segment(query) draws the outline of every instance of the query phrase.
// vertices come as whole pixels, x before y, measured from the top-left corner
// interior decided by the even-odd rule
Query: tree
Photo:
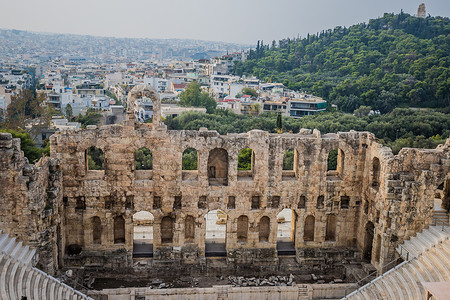
[[[185,90],[180,93],[180,98],[179,105],[186,107],[192,106],[195,107],[205,107],[208,113],[212,113],[215,109],[217,105],[216,101],[206,92],[201,91],[200,85],[196,81],[192,81],[194,82],[189,83],[185,89]]]
[[[67,104],[65,109],[66,113],[66,115],[69,121],[70,121],[73,115],[73,110],[71,104],[69,104],[71,103]]]
[[[354,115],[359,117],[368,116],[371,110],[371,107],[369,106],[360,106],[359,108],[354,111]]]
[[[282,117],[281,112],[278,112],[277,116],[276,127],[277,131],[282,132]]]
[[[252,153],[252,149],[248,148],[245,148],[241,150],[238,155],[238,170],[251,170],[251,163]]]
[[[75,119],[76,121],[81,123],[84,128],[89,125],[97,125],[99,122],[102,115],[90,108],[89,108],[84,115],[81,114],[76,117]]]
[[[252,116],[256,116],[260,114],[261,110],[261,105],[258,103],[252,103],[250,106],[250,113]]]
[[[135,157],[135,162],[136,170],[152,170],[152,154],[150,150],[146,148],[141,148],[136,150]]]
[[[244,95],[249,95],[255,98],[259,97],[258,96],[258,94],[255,89],[248,87],[244,87],[241,92]]]
[[[32,139],[30,134],[28,132],[21,130],[4,129],[0,129],[0,132],[7,132],[11,133],[13,138],[20,138],[21,142],[20,148],[24,152],[24,156],[27,157],[30,163],[34,163],[41,158],[43,154],[49,154],[49,148],[48,146],[44,149],[36,146]]]

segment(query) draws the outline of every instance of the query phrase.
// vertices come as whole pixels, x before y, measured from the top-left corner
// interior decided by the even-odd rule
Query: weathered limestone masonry
[[[321,135],[317,130],[302,130],[297,134],[271,134],[257,130],[242,134],[219,135],[216,131],[167,131],[159,120],[159,98],[151,89],[139,87],[129,99],[148,94],[153,100],[155,118],[153,124],[134,124],[130,110],[130,120],[122,124],[59,132],[51,137],[51,156],[60,161],[63,174],[64,230],[63,253],[65,266],[100,266],[114,269],[133,266],[133,214],[144,210],[153,214],[153,266],[195,265],[200,267],[205,261],[205,216],[210,210],[221,209],[227,214],[226,229],[227,262],[231,265],[249,265],[264,266],[277,264],[277,214],[284,208],[290,208],[294,213],[292,234],[298,263],[328,264],[344,259],[352,260],[362,253],[379,269],[395,257],[394,250],[397,244],[430,224],[435,190],[445,180],[448,190],[450,166],[450,141],[434,150],[416,149],[404,149],[396,156],[387,148],[378,143],[372,134],[365,132],[351,132]],[[87,170],[87,149],[92,146],[100,148],[104,153],[105,171]],[[153,155],[153,170],[135,170],[135,151],[143,146],[150,149]],[[188,148],[195,148],[198,153],[198,171],[182,171],[182,152]],[[244,148],[251,148],[253,152],[252,172],[237,172],[238,152]],[[283,153],[289,149],[294,149],[294,171],[282,171]],[[339,149],[337,171],[327,171],[327,156],[332,149]],[[267,240],[260,238],[266,234],[260,224],[263,217],[269,217],[269,234]],[[247,222],[238,222],[242,215]],[[125,239],[116,239],[123,234]]]
[[[12,237],[17,237],[17,240],[36,248],[39,255],[35,259],[35,266],[52,275],[59,266],[58,258],[60,246],[59,241],[63,240],[60,230],[60,211],[62,203],[62,178],[59,164],[56,159],[47,157],[43,158],[35,165],[29,164],[20,148],[20,139],[13,139],[10,133],[0,133],[0,229]]]

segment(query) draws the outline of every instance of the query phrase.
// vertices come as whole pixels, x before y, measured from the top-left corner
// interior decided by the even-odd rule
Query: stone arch
[[[182,158],[182,170],[187,170],[189,171],[198,170],[198,154],[196,149],[194,148],[187,148],[183,151]]]
[[[221,185],[228,186],[228,153],[225,149],[221,148],[216,148],[211,150],[209,154],[207,167],[208,173],[209,185]]]
[[[92,146],[85,150],[86,167],[86,171],[97,171],[101,170],[104,171],[105,169],[105,161],[104,154],[103,150],[95,146]]]
[[[98,216],[95,216],[91,218],[92,224],[92,240],[93,244],[101,244],[102,235],[102,231],[101,220]]]
[[[162,218],[161,223],[161,243],[173,243],[173,224],[174,222],[172,218],[168,216],[166,216]]]
[[[248,222],[248,217],[244,215],[242,215],[238,217],[237,222],[237,241],[240,242],[247,242],[248,238],[248,226],[249,220]]]
[[[141,147],[135,151],[135,166],[136,170],[152,170],[153,164],[153,156],[151,150],[145,147]]]
[[[185,240],[186,242],[190,242],[194,241],[195,235],[195,220],[193,216],[187,215],[185,221]]]
[[[237,172],[238,180],[252,179],[254,174],[254,166],[255,156],[254,151],[250,148],[244,148],[239,151],[238,156]]]
[[[260,219],[259,226],[259,241],[262,242],[267,242],[269,241],[270,233],[270,218],[266,216],[264,216]]]
[[[304,241],[314,241],[315,229],[315,218],[313,215],[309,215],[305,218],[304,233]]]
[[[161,126],[161,103],[160,99],[159,94],[153,87],[149,85],[142,84],[134,87],[129,93],[127,99],[127,115],[128,121],[134,121],[134,113],[136,101],[139,98],[147,97],[151,99],[153,106],[153,113],[152,128],[156,129]]]
[[[336,219],[336,215],[332,214],[331,214],[327,216],[326,231],[325,240],[328,241],[335,241],[336,239],[336,227],[337,223]]]
[[[366,225],[365,228],[364,246],[363,253],[363,258],[371,262],[373,245],[374,234],[375,228],[373,223],[369,221]]]
[[[214,256],[226,256],[226,244],[227,222],[227,215],[224,211],[219,209],[209,211],[204,217],[205,219],[205,256],[209,257]]]
[[[381,165],[380,162],[379,158],[375,157],[374,157],[372,161],[372,186],[376,188],[378,188],[380,184]]]
[[[121,244],[125,243],[125,221],[123,217],[121,216],[116,216],[114,219],[114,244]]]

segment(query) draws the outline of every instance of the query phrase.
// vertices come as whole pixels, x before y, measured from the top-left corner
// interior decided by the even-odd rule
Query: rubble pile
[[[258,278],[254,277],[246,278],[242,276],[228,276],[228,280],[230,284],[234,287],[258,286],[291,286],[296,283],[294,281],[294,277],[291,273],[289,276],[271,276],[267,278]]]

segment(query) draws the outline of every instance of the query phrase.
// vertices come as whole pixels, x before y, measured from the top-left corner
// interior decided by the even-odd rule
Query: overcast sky
[[[410,14],[416,14],[418,5],[425,1],[406,0],[251,0],[102,0],[0,0],[0,28],[27,30],[42,32],[66,33],[122,37],[167,38],[182,38],[255,44],[257,40],[263,40],[267,43],[287,37],[301,36],[337,26],[348,26],[381,16],[386,12],[399,13],[401,9]],[[433,16],[450,16],[450,0],[430,0],[425,2],[427,12]]]

